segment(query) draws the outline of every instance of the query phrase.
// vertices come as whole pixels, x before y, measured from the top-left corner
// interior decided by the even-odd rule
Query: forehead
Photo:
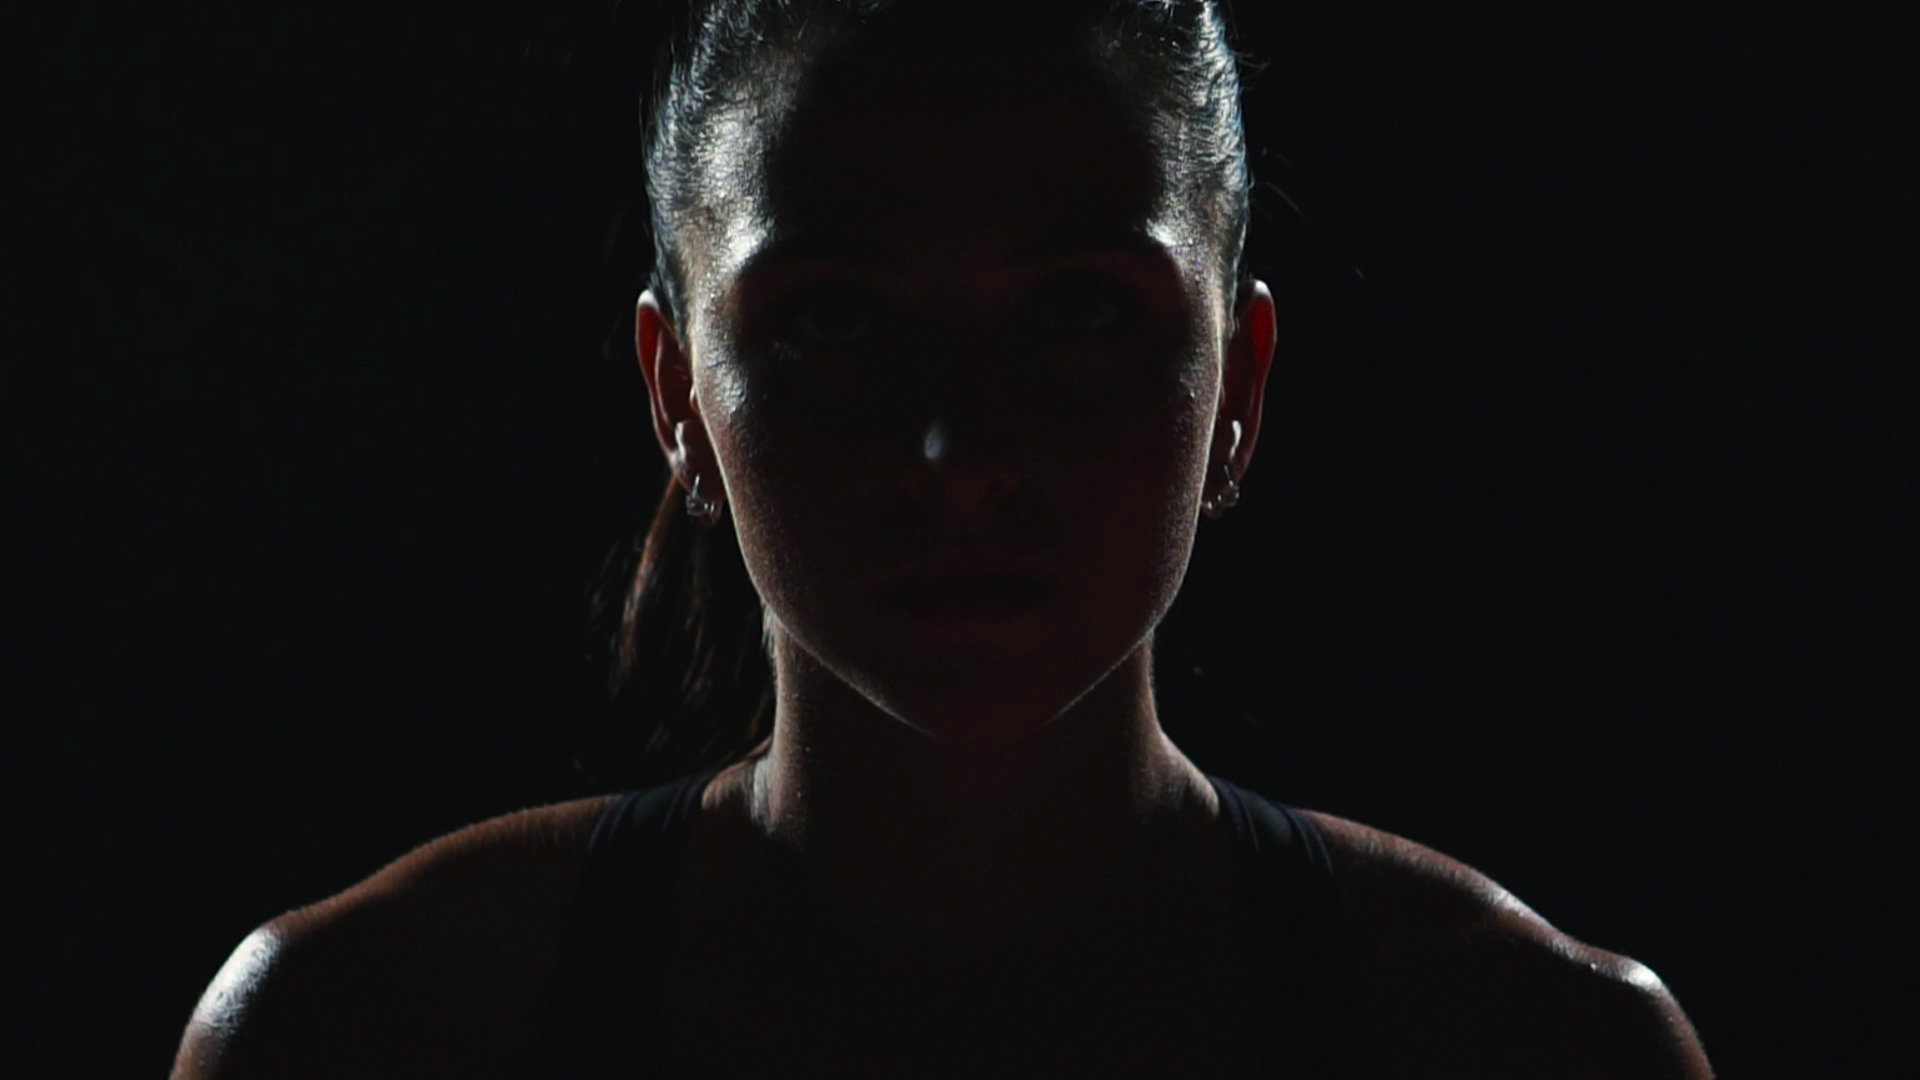
[[[731,178],[707,208],[708,249],[697,257],[716,287],[770,246],[800,242],[859,249],[908,266],[962,267],[1007,262],[1051,241],[1081,235],[1143,234],[1180,248],[1193,238],[1169,196],[1171,186],[1149,115],[1079,42],[1058,34],[979,36],[875,29],[768,66],[759,93],[715,128],[713,175]]]

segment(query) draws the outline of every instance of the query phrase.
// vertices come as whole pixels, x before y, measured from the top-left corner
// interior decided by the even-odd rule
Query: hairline
[[[692,150],[693,162],[680,176],[700,178],[686,190],[656,190],[652,168],[662,130],[657,122],[647,130],[650,202],[661,196],[682,209],[676,236],[659,236],[663,216],[655,210],[656,277],[665,276],[671,317],[689,348],[693,304],[693,270],[686,255],[687,218],[704,223],[715,233],[731,226],[714,208],[717,132],[743,109],[764,115],[788,109],[807,71],[865,30],[859,20],[842,16],[806,21],[793,35],[763,38],[754,54],[761,62],[733,73],[699,122],[700,134]],[[1163,59],[1129,50],[1124,43],[1126,26],[1097,22],[1071,27],[1070,42],[1090,63],[1089,70],[1115,90],[1145,131],[1169,193],[1168,201],[1198,235],[1215,234],[1210,254],[1217,268],[1217,289],[1230,322],[1242,280],[1249,213],[1246,192],[1218,182],[1206,166],[1181,153],[1178,118],[1191,104],[1173,100],[1168,78],[1140,80],[1131,79],[1130,64],[1156,69],[1166,66]],[[763,148],[766,137],[764,124],[748,120]],[[757,152],[749,157],[756,165],[764,159]]]

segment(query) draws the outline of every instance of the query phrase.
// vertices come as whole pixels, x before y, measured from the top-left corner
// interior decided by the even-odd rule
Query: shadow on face
[[[721,473],[746,564],[771,618],[788,641],[880,708],[926,732],[970,738],[991,722],[1010,735],[1044,726],[1138,649],[1172,601],[1186,569],[1215,420],[1225,310],[1220,245],[1177,183],[1153,115],[1083,46],[1062,33],[1003,37],[906,25],[870,29],[770,61],[760,81],[713,131],[711,198],[682,242],[690,270],[689,346],[698,419]]]

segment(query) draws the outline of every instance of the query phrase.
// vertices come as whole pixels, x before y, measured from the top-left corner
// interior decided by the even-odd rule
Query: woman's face
[[[675,335],[643,297],[640,336],[661,437],[684,484],[701,474],[708,495],[719,478],[746,564],[778,633],[893,717],[933,735],[964,740],[1017,736],[1050,722],[1138,648],[1169,606],[1185,573],[1206,480],[1231,453],[1231,418],[1246,423],[1235,472],[1251,451],[1266,360],[1258,347],[1251,418],[1240,403],[1222,415],[1223,357],[1234,354],[1218,230],[1174,182],[1150,132],[1093,66],[1064,43],[895,39],[872,33],[835,53],[769,69],[751,99],[727,113],[706,171],[706,205],[683,225],[688,325]]]

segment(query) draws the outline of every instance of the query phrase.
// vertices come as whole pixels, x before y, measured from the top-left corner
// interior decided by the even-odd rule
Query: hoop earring
[[[1208,518],[1216,520],[1222,517],[1227,510],[1238,504],[1239,492],[1239,483],[1232,471],[1230,463],[1223,463],[1221,467],[1225,477],[1225,486],[1213,497],[1202,502],[1202,509]]]
[[[714,524],[720,517],[720,504],[718,500],[701,496],[700,492],[705,476],[695,475],[693,489],[686,496],[685,504],[688,515],[707,524]]]

